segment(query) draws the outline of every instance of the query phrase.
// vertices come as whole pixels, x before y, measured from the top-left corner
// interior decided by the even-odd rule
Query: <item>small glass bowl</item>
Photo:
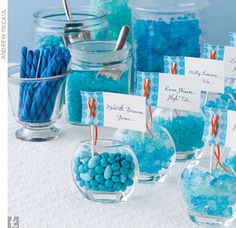
[[[198,224],[223,225],[226,226],[232,223],[236,217],[236,153],[227,148],[221,148],[222,152],[220,153],[223,155],[221,159],[223,166],[228,172],[225,171],[219,166],[210,173],[210,159],[209,157],[210,151],[209,147],[205,147],[204,152],[199,158],[198,160],[193,161],[184,168],[180,177],[180,191],[183,201],[182,201],[187,213],[192,221]],[[214,160],[214,168],[217,162]]]
[[[36,141],[46,141],[54,139],[58,137],[60,132],[57,128],[53,126],[56,122],[62,115],[62,110],[64,102],[65,80],[69,72],[65,73],[65,74],[52,77],[38,78],[20,78],[20,66],[9,67],[8,78],[8,90],[11,108],[12,108],[13,115],[16,120],[22,127],[15,133],[16,137],[22,140],[35,142]]]
[[[98,139],[96,146],[92,146],[91,141],[85,141],[80,144],[76,151],[72,161],[72,173],[74,181],[76,185],[84,197],[92,201],[103,203],[113,203],[125,201],[130,197],[137,183],[138,177],[138,162],[133,152],[128,145],[118,141],[103,139]]]
[[[139,170],[140,174],[139,177],[139,181],[143,183],[152,183],[163,182],[171,171],[176,159],[176,152],[174,143],[170,135],[166,129],[158,126],[150,132],[148,131],[144,133],[136,131],[127,130],[123,130],[119,129],[115,134],[114,139],[121,141],[129,145],[134,152],[137,158],[139,165]]]

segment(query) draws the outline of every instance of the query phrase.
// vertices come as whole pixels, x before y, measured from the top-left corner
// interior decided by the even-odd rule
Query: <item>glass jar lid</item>
[[[129,3],[129,7],[134,10],[143,11],[155,12],[162,13],[174,13],[189,12],[193,12],[201,10],[208,6],[208,0],[144,0],[130,0]]]

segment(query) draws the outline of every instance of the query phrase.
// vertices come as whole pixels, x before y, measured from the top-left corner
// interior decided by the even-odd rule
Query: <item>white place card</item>
[[[193,77],[200,78],[202,81],[202,91],[219,93],[223,93],[224,91],[224,63],[223,61],[207,59],[197,58],[185,57],[185,75],[188,77]]]
[[[103,94],[104,110],[104,126],[109,127],[119,128],[140,131],[145,132],[146,130],[146,100],[144,97],[129,95],[127,95],[111,93],[104,92]]]
[[[235,47],[231,47],[225,46],[224,59],[225,72],[225,76],[231,78],[236,78],[236,49]]]
[[[228,111],[227,114],[227,126],[226,141],[225,146],[228,147],[233,148],[231,149],[236,149],[236,112],[234,111]]]
[[[159,74],[159,79],[158,102],[158,106],[160,107],[173,109],[191,111],[195,112],[199,112],[200,110],[201,90],[201,86],[202,84],[200,79],[199,78],[187,77],[179,75],[165,74]]]

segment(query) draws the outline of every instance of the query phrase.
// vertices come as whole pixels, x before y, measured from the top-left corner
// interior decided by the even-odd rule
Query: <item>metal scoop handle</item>
[[[62,0],[64,8],[68,22],[69,21],[73,20],[72,19],[71,9],[69,0]]]
[[[130,30],[129,26],[123,26],[121,30],[116,44],[115,51],[117,51],[123,49],[124,46],[128,38]]]

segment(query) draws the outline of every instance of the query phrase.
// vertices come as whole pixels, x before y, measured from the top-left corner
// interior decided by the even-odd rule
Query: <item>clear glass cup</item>
[[[80,41],[69,46],[69,49],[72,56],[71,63],[71,74],[67,77],[66,92],[66,116],[68,123],[77,125],[80,124],[82,115],[82,104],[80,92],[83,91],[93,92],[100,91],[116,93],[128,94],[130,93],[131,75],[130,45],[127,43],[122,50],[115,51],[116,41]]]
[[[139,181],[143,183],[152,183],[163,182],[171,171],[173,166],[175,162],[176,154],[175,146],[173,141],[170,135],[167,130],[161,127],[152,128],[152,132],[148,131],[144,133],[136,131],[118,129],[113,138],[117,140],[121,141],[130,146],[134,152],[137,158],[139,165]]]
[[[38,78],[20,78],[20,66],[9,67],[8,86],[10,104],[12,109],[13,115],[16,121],[23,127],[16,131],[16,137],[23,140],[28,141],[46,141],[54,139],[58,137],[60,132],[58,128],[54,127],[54,125],[59,118],[61,117],[64,100],[64,95],[66,78],[68,73],[61,75],[52,77]]]
[[[214,169],[210,171],[210,147],[205,147],[201,156],[196,160],[187,165],[183,170],[181,174],[179,183],[183,206],[192,221],[200,225],[206,224],[215,225],[221,225],[226,226],[232,223],[236,217],[236,151],[223,147],[221,149],[221,161],[223,166],[228,172],[224,171],[219,165],[215,169],[217,162],[215,158],[213,164]]]
[[[132,16],[133,54],[135,61],[135,71],[152,72],[164,72],[164,62],[163,55],[172,56],[183,56],[200,57],[202,46],[206,39],[205,18],[205,9],[208,4],[208,0],[145,0],[147,1],[139,0],[130,0],[129,5],[131,9]]]
[[[167,129],[171,136],[175,144],[176,150],[176,161],[180,162],[183,161],[189,160],[197,156],[200,152],[204,145],[202,138],[205,124],[204,117],[202,113],[189,112],[187,111],[173,110],[161,108],[157,108],[153,115],[153,129],[157,128],[157,127],[161,126]]]
[[[72,21],[68,22],[66,18],[65,12],[63,8],[49,8],[38,11],[34,13],[34,38],[33,36],[34,43],[34,47],[39,49],[46,48],[60,48],[64,49],[65,47],[63,39],[63,34],[65,30],[65,26],[69,24],[72,29],[71,34],[81,35],[79,37],[80,40],[89,39],[106,40],[108,33],[108,24],[106,20],[106,12],[99,9],[83,6],[81,7],[71,7],[72,11]]]
[[[118,141],[103,139],[98,139],[96,146],[92,146],[90,141],[85,141],[80,144],[76,150],[72,162],[72,174],[76,185],[84,197],[95,202],[108,203],[113,203],[127,200],[131,195],[137,183],[138,177],[138,165],[137,160],[133,152],[128,145]]]

